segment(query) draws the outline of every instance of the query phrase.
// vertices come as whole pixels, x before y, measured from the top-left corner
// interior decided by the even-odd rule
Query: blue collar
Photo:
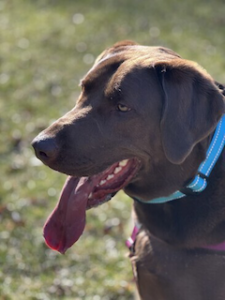
[[[206,159],[203,161],[199,167],[197,174],[191,183],[186,186],[191,192],[195,193],[202,192],[207,186],[207,180],[221,153],[224,147],[225,143],[225,116],[223,116],[217,126],[212,140],[210,145],[207,151]],[[136,198],[134,199],[142,203],[155,204],[165,203],[167,202],[185,197],[187,195],[179,191],[177,191],[172,194],[166,197],[157,198],[150,200],[144,201]]]

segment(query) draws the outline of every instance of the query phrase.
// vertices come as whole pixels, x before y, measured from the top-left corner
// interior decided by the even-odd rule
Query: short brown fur
[[[82,81],[82,91],[76,107],[48,128],[35,140],[35,144],[44,139],[52,139],[56,145],[53,155],[45,163],[57,171],[76,176],[89,176],[99,173],[115,162],[136,156],[141,162],[141,168],[137,176],[128,185],[124,190],[129,196],[147,200],[168,195],[181,188],[194,177],[200,164],[204,160],[208,146],[218,121],[224,113],[224,96],[209,74],[195,63],[183,59],[171,50],[160,47],[148,47],[125,41],[105,50],[98,58],[95,64]],[[135,212],[142,227],[135,244],[135,250],[131,254],[131,260],[136,274],[137,286],[142,300],[225,300],[225,253],[203,249],[202,245],[221,243],[225,238],[225,157],[223,152],[211,175],[207,188],[198,195],[191,195],[179,200],[159,205],[134,203]],[[117,110],[118,102],[130,107],[129,113],[122,113]]]

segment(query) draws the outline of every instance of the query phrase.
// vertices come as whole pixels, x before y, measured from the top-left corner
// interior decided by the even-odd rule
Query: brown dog
[[[225,251],[214,250],[206,245],[220,244],[225,238],[225,155],[221,155],[208,180],[208,187],[200,193],[191,193],[187,191],[187,196],[167,203],[158,204],[144,203],[152,199],[167,196],[183,189],[196,175],[200,164],[204,160],[215,129],[224,112],[224,96],[220,86],[200,67],[196,63],[185,60],[172,51],[161,47],[145,47],[126,41],[117,44],[102,53],[81,83],[82,91],[75,108],[57,121],[35,138],[33,144],[37,157],[50,167],[60,172],[70,175],[64,187],[59,203],[45,225],[44,235],[49,246],[54,249],[63,252],[77,241],[84,229],[86,209],[96,206],[107,200],[122,188],[129,196],[141,200],[133,202],[138,221],[141,225],[131,257],[141,299],[150,300],[225,300]]]

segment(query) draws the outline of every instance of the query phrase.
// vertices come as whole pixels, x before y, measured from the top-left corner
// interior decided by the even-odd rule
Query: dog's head
[[[224,101],[223,96],[210,76],[195,63],[185,60],[171,50],[160,47],[150,47],[140,46],[132,42],[121,42],[103,52],[97,59],[94,65],[81,82],[81,93],[75,107],[36,137],[33,143],[37,157],[50,167],[71,176],[67,183],[57,208],[47,224],[46,235],[50,245],[63,253],[80,235],[83,229],[85,216],[85,209],[103,202],[120,189],[125,188],[128,194],[135,195],[143,185],[146,181],[146,175],[153,178],[154,172],[157,166],[164,165],[177,166],[185,163],[196,145],[210,135],[224,112]],[[64,222],[69,229],[65,234]],[[61,230],[61,238],[56,238],[57,234]],[[79,223],[74,223],[75,218],[79,218]],[[55,235],[55,227],[60,227]],[[71,202],[76,203],[73,210]],[[60,218],[60,222],[60,226],[56,224]],[[76,232],[76,237],[70,238]],[[67,206],[66,210],[61,208]]]

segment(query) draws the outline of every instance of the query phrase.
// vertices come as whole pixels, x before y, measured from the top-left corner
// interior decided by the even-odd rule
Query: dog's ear
[[[192,62],[179,59],[175,59],[171,61],[160,62],[155,65],[155,69],[160,80],[164,95],[164,100],[163,111],[161,121],[161,127],[162,141],[165,154],[169,161],[175,164],[179,164],[183,162],[191,152],[194,146],[212,132],[224,112],[225,103],[225,99],[211,77],[201,68],[196,64]]]
[[[134,45],[138,45],[138,44],[130,40],[124,40],[119,42],[118,42],[113,45],[112,47],[108,48],[105,50],[96,58],[95,63],[96,64],[101,60],[108,56],[118,52],[121,51],[122,48],[125,47]]]

